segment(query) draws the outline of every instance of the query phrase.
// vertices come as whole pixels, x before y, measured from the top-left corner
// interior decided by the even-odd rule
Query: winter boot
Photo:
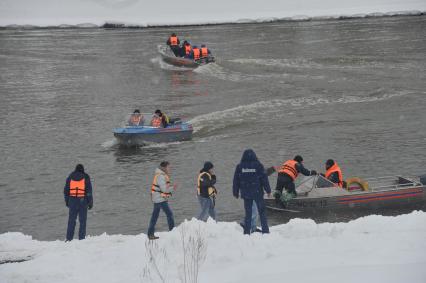
[[[154,240],[159,239],[159,237],[154,235],[148,235],[148,239],[150,240]]]

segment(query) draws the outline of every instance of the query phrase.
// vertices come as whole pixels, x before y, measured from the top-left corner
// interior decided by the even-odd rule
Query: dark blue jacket
[[[237,165],[235,170],[233,182],[233,196],[238,197],[241,193],[241,198],[248,199],[252,199],[263,198],[264,190],[268,193],[271,193],[271,190],[268,178],[265,172],[264,166],[260,162],[257,158],[253,150],[249,149],[244,151],[240,164]]]
[[[93,200],[92,187],[89,174],[84,173],[79,171],[75,171],[70,174],[66,180],[66,183],[64,187],[64,195],[65,201],[68,205],[69,198],[70,186],[70,180],[72,179],[76,181],[78,181],[84,178],[85,178],[85,197],[86,201],[89,206],[93,206]]]

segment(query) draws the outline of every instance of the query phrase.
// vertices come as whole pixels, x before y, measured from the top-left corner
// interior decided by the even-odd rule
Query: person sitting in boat
[[[178,37],[177,37],[175,33],[172,33],[170,37],[169,38],[166,43],[171,49],[176,57],[179,57],[180,53],[180,41]]]
[[[303,158],[299,155],[295,155],[294,159],[284,162],[278,172],[278,177],[276,187],[276,193],[273,195],[277,198],[280,197],[283,191],[283,188],[285,188],[287,192],[297,196],[297,192],[296,191],[294,182],[300,173],[306,176],[316,175],[318,173],[314,170],[309,170],[304,167],[303,162]]]
[[[133,113],[131,114],[129,119],[128,122],[128,126],[143,126],[144,122],[144,118],[143,116],[138,109],[135,109]]]
[[[192,48],[189,42],[185,40],[182,46],[181,51],[181,57],[189,58],[188,57],[190,56],[192,49]]]
[[[201,47],[200,51],[201,51],[200,57],[202,58],[206,58],[210,56],[208,55],[211,55],[211,51],[207,48],[205,44],[202,44]]]
[[[341,170],[337,163],[332,159],[330,159],[326,161],[325,165],[326,171],[325,175],[321,174],[322,175],[330,181],[337,185],[338,187],[343,188],[344,186],[343,175]]]
[[[195,44],[192,49],[192,53],[191,51],[189,58],[194,60],[195,61],[199,60],[201,56],[201,51]]]
[[[167,127],[170,121],[167,115],[166,114],[161,112],[161,110],[157,109],[155,112],[151,121],[151,126],[156,127]]]

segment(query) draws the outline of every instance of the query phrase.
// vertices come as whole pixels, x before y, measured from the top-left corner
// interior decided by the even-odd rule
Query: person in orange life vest
[[[294,182],[300,173],[306,176],[316,175],[318,173],[314,170],[310,170],[306,169],[303,165],[303,159],[300,155],[296,155],[293,160],[289,160],[283,163],[281,167],[278,172],[278,175],[276,187],[276,191],[280,193],[274,194],[277,198],[283,191],[284,187],[288,193],[292,193],[293,195],[298,196],[296,191]]]
[[[161,209],[166,213],[169,230],[172,230],[174,227],[174,220],[172,211],[168,204],[168,200],[171,196],[174,190],[176,190],[176,185],[172,185],[170,181],[170,165],[168,161],[164,161],[160,163],[160,167],[155,170],[155,173],[151,187],[151,198],[154,205],[152,214],[149,225],[148,232],[148,238],[152,240],[153,239],[158,239],[158,237],[154,235],[156,222],[157,222],[159,215]]]
[[[155,112],[151,120],[151,123],[150,123],[152,127],[162,127],[162,119],[157,111]]]
[[[162,126],[165,127],[166,127],[171,123],[169,117],[164,113],[160,110],[157,109],[155,112],[157,114],[161,117],[162,121]]]
[[[337,163],[334,160],[330,159],[328,160],[327,160],[325,165],[326,171],[325,175],[322,175],[330,181],[336,184],[338,187],[343,188],[344,186],[343,175],[341,170]]]
[[[201,57],[201,50],[195,45],[194,45],[190,55],[189,58],[194,60],[196,61],[200,59]]]
[[[176,57],[179,57],[180,53],[180,41],[178,37],[177,37],[175,33],[172,33],[170,37],[169,38],[166,43],[171,49]]]
[[[181,49],[181,57],[189,58],[188,57],[190,56],[192,49],[192,48],[189,42],[188,41],[184,41],[184,42]]]
[[[93,208],[93,200],[92,187],[89,175],[84,172],[84,168],[82,164],[78,164],[75,169],[75,171],[70,174],[66,180],[64,191],[65,204],[69,209],[69,214],[66,241],[70,241],[73,239],[77,216],[78,216],[80,225],[79,230],[79,240],[85,239],[86,231],[87,210]]]
[[[207,48],[205,44],[202,44],[200,50],[200,57],[203,58],[207,58],[211,53],[211,51]]]
[[[128,122],[128,126],[143,126],[144,122],[144,118],[143,116],[138,109],[135,109],[133,113],[131,114],[129,119]]]

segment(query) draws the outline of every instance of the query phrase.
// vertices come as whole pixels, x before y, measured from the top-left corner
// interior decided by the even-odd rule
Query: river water
[[[65,179],[77,163],[82,163],[91,176],[94,187],[95,204],[88,216],[88,234],[137,234],[146,231],[152,207],[149,190],[154,170],[163,159],[171,162],[173,180],[178,182],[179,188],[170,203],[178,223],[195,215],[199,207],[195,194],[197,172],[206,160],[213,161],[218,179],[217,213],[220,220],[237,221],[243,217],[243,203],[231,197],[233,169],[246,148],[253,148],[265,166],[277,165],[297,154],[304,156],[306,168],[324,171],[324,161],[331,157],[338,161],[346,177],[357,176],[367,177],[400,174],[426,174],[426,16],[359,19],[335,21],[293,22],[190,27],[110,30],[94,29],[0,30],[0,207],[0,232],[19,231],[39,239],[64,239],[68,212],[62,199]],[[158,108],[173,116],[179,116],[193,123],[195,130],[193,141],[153,145],[135,149],[122,149],[115,144],[112,129],[122,123],[126,114],[136,108],[148,113]],[[175,68],[162,63],[157,50],[157,44],[163,44],[172,31],[196,44],[207,43],[217,59],[217,63],[201,67],[194,71]],[[162,215],[157,226],[160,231],[166,229],[166,218]],[[271,224],[280,223],[280,218],[270,218]],[[276,185],[274,175],[270,180],[272,188]]]

